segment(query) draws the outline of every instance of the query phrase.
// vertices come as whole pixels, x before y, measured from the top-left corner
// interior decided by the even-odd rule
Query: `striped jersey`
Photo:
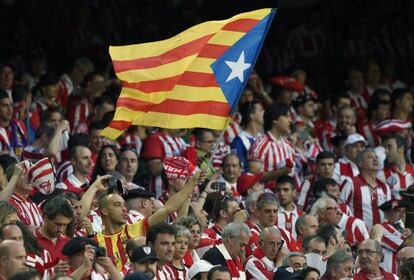
[[[114,264],[119,271],[123,268],[128,261],[128,257],[125,248],[124,241],[128,239],[133,239],[141,236],[145,236],[147,231],[148,225],[147,219],[145,219],[133,224],[127,224],[123,225],[121,230],[117,233],[109,235],[107,235],[101,232],[96,235],[94,239],[98,242],[99,246],[105,247],[107,254],[107,256],[111,258]]]
[[[398,251],[403,244],[406,239],[392,224],[387,221],[381,224],[383,231],[383,236],[381,240],[382,250],[384,257],[382,264],[385,271],[396,274],[397,272],[397,261],[396,257]]]
[[[381,223],[384,217],[383,212],[378,207],[382,204],[391,199],[391,189],[387,184],[377,179],[376,180],[376,186],[370,186],[360,174],[345,183],[342,189],[340,199],[348,204],[354,214],[355,217],[364,221],[369,229],[375,224]]]
[[[342,215],[338,223],[338,227],[339,227],[341,231],[345,232],[345,239],[350,245],[352,247],[358,244],[364,240],[369,238],[369,234],[368,229],[364,222],[360,219],[350,216],[343,214]]]
[[[10,204],[17,208],[17,213],[20,221],[25,224],[28,225],[39,227],[43,224],[42,212],[38,205],[33,202],[28,198],[22,196],[16,193],[13,193],[9,200]]]

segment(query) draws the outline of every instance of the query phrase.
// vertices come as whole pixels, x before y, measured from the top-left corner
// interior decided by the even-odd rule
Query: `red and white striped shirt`
[[[184,265],[182,265],[183,268],[181,269],[177,268],[171,264],[166,265],[172,270],[173,274],[173,278],[170,279],[179,280],[189,280],[188,275],[188,268]]]
[[[28,198],[26,198],[18,194],[14,193],[13,194],[9,200],[10,204],[17,208],[17,213],[20,221],[25,224],[27,225],[31,225],[36,227],[40,227],[43,223],[42,212],[38,206],[38,205],[33,202]]]
[[[378,207],[382,204],[391,199],[391,189],[387,184],[377,179],[376,180],[376,186],[370,186],[360,174],[345,183],[341,192],[340,199],[349,205],[355,217],[363,220],[370,229],[374,224],[381,223],[384,218],[383,212]]]
[[[335,163],[333,175],[333,179],[339,183],[341,185],[343,184],[345,180],[351,181],[353,177],[359,175],[359,169],[357,165],[346,157],[345,156],[337,160],[339,161]]]
[[[258,248],[250,255],[246,261],[245,266],[246,276],[247,280],[260,279],[273,279],[274,271],[276,267],[275,263],[264,255],[264,251]]]
[[[213,226],[205,230],[204,233],[210,238],[217,241],[221,240],[222,230],[218,225],[214,224]]]
[[[230,123],[223,135],[224,141],[225,144],[230,145],[234,139],[234,138],[238,136],[242,130],[240,126],[237,122],[234,121]]]
[[[338,227],[339,227],[341,231],[345,231],[346,235],[345,236],[346,241],[350,244],[351,247],[356,245],[366,239],[369,239],[369,234],[368,229],[364,222],[360,219],[342,214],[342,215],[339,222],[338,223]]]
[[[303,213],[295,204],[293,211],[289,211],[285,210],[281,205],[279,208],[278,218],[276,223],[276,227],[284,229],[290,233],[296,241],[297,236],[295,228],[295,224],[298,218],[303,215]]]
[[[276,170],[282,168],[286,166],[286,162],[288,159],[291,163],[295,163],[295,151],[290,143],[284,138],[277,140],[270,132],[266,132],[264,136],[256,140],[251,147],[249,153],[249,158],[262,161],[264,170],[265,172],[270,171]],[[295,172],[293,167],[291,176]]]
[[[22,159],[24,160],[28,160],[33,163],[34,163],[44,158],[45,156],[45,149],[43,148],[35,147],[31,145],[29,146],[24,147],[22,155]]]
[[[141,213],[135,210],[131,209],[130,209],[127,214],[127,224],[132,224],[137,222],[145,218]]]
[[[69,122],[71,129],[72,130],[82,123],[87,123],[88,118],[92,113],[92,105],[87,98],[85,98],[79,95],[71,95],[69,98],[68,103],[68,107],[71,110],[67,110],[67,119]]]
[[[385,168],[383,172],[378,176],[381,178],[383,177],[385,181],[391,186],[392,190],[392,194],[395,199],[401,200],[401,196],[399,192],[407,189],[407,187],[414,183],[414,167],[406,163],[404,172],[400,172],[396,166],[392,165]]]
[[[399,249],[406,239],[401,234],[392,224],[387,221],[381,224],[383,231],[383,236],[381,240],[381,243],[383,247],[382,251],[384,256],[384,259],[382,263],[382,266],[385,271],[396,274],[397,272],[397,268],[396,264],[397,264],[396,256]]]
[[[144,140],[142,148],[141,154],[143,158],[161,158],[170,157],[181,156],[182,152],[180,143],[176,142],[173,137],[161,131],[159,131],[150,135]]]
[[[220,142],[217,148],[216,148],[212,157],[212,164],[215,169],[221,169],[224,157],[231,152],[230,146],[222,142]]]
[[[310,207],[311,204],[316,200],[313,192],[314,191],[310,189],[316,180],[316,176],[312,176],[308,178],[307,178],[302,184],[299,189],[299,195],[297,201],[297,205],[303,209],[303,210],[308,211]]]
[[[59,182],[63,182],[69,175],[69,174],[73,173],[73,167],[70,162],[71,161],[64,161],[63,163],[58,166],[56,173],[56,180]]]
[[[163,180],[161,175],[157,176],[152,176],[149,181],[149,185],[148,183],[149,188],[155,195],[156,199],[160,199],[159,198],[167,189],[167,187],[164,181]]]
[[[177,278],[174,278],[174,271],[169,266],[165,265],[160,269],[157,266],[157,269],[155,279],[158,280],[174,280]]]
[[[89,180],[88,180],[84,182],[81,181],[72,173],[68,175],[68,177],[62,182],[57,184],[56,187],[58,189],[62,189],[66,191],[67,192],[81,193],[86,191],[88,186],[89,186]]]

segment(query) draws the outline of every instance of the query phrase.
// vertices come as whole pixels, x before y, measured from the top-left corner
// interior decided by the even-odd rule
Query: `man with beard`
[[[81,146],[80,145],[73,147],[70,151],[70,162],[73,168],[73,172],[62,182],[56,185],[56,189],[62,189],[69,192],[80,193],[84,192],[87,188],[89,184],[89,176],[93,163],[91,156],[91,151],[85,146]]]
[[[383,257],[381,244],[378,240],[368,239],[361,242],[358,248],[357,253],[359,259],[360,271],[354,275],[353,280],[379,279],[390,280],[398,279],[399,278],[395,275],[386,271],[380,267],[381,260]]]
[[[277,178],[276,182],[277,182],[275,191],[278,198],[280,204],[277,221],[276,225],[280,228],[282,228],[289,232],[296,240],[296,235],[295,224],[297,220],[303,213],[297,206],[295,203],[297,193],[296,191],[295,182],[293,178],[287,175]]]
[[[155,278],[157,270],[157,265],[158,259],[155,251],[152,247],[148,246],[140,246],[133,249],[130,261],[132,265],[134,272],[141,272],[147,276],[151,279]]]

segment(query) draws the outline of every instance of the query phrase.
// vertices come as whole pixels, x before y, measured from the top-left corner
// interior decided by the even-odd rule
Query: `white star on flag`
[[[243,72],[249,68],[250,68],[251,64],[249,63],[245,63],[245,58],[244,51],[242,51],[237,61],[238,62],[226,61],[225,62],[229,67],[231,70],[231,72],[226,81],[227,82],[237,77],[240,81],[240,82],[244,82],[244,77]]]

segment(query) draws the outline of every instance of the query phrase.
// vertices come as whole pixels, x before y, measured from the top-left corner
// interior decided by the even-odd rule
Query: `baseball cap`
[[[210,269],[214,267],[211,263],[205,260],[199,260],[192,265],[188,271],[188,275],[189,279],[190,279],[194,278],[197,274],[210,271]]]
[[[285,280],[297,280],[301,279],[299,273],[295,271],[292,267],[288,266],[280,266],[276,271],[273,279],[276,280],[282,279]]]
[[[361,135],[356,133],[354,134],[350,134],[347,138],[345,142],[345,146],[354,144],[359,142],[363,142],[366,146],[368,144],[364,137]]]
[[[156,256],[155,250],[149,246],[140,246],[133,249],[130,260],[132,262],[139,263],[151,260],[156,261],[158,261],[158,258]]]
[[[252,187],[253,185],[261,180],[263,176],[263,173],[256,174],[246,173],[238,177],[237,182],[237,188],[238,192],[242,195],[246,195],[248,189]]]
[[[406,200],[400,200],[392,199],[380,205],[379,208],[380,209],[384,211],[386,211],[398,208],[405,208],[409,206],[411,204]]]
[[[132,189],[130,190],[126,193],[121,196],[125,199],[124,200],[134,199],[132,198],[146,198],[155,197],[155,194],[149,191],[142,187],[140,187],[138,188]]]

